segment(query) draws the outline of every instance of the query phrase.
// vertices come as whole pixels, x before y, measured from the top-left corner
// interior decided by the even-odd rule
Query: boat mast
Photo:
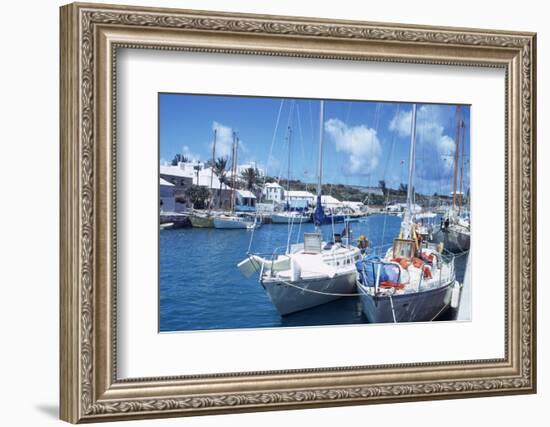
[[[319,141],[318,164],[318,169],[317,176],[318,174],[317,191],[317,210],[320,205],[322,210],[322,174],[323,156],[323,152],[324,116],[324,100],[320,100],[320,108],[319,131]],[[320,226],[316,224],[316,231],[320,234]]]
[[[320,119],[319,138],[319,142],[318,165],[318,174],[317,191],[317,195],[320,199],[322,191],[322,175],[323,153],[323,133],[324,111],[324,103],[323,99],[320,103]]]
[[[213,190],[213,177],[214,175],[215,157],[216,142],[217,136],[217,129],[214,129],[214,134],[213,147],[212,154],[211,175],[210,186],[211,202],[209,208],[209,212],[211,209],[214,201]]]
[[[414,191],[414,179],[415,161],[416,139],[416,104],[413,104],[412,108],[411,123],[411,138],[409,156],[409,168],[407,194],[407,206],[401,226],[401,230],[402,238],[407,239],[412,238],[412,234],[413,210],[412,202]]]
[[[231,206],[231,210],[233,214],[235,210],[235,191],[236,179],[237,163],[238,138],[235,132],[233,132],[233,142],[232,151],[233,149],[232,156],[232,177]]]
[[[456,194],[457,188],[458,156],[459,147],[460,131],[460,106],[457,106],[457,127],[455,143],[454,169],[453,190],[453,213],[456,207]]]
[[[289,195],[290,189],[290,183],[291,163],[291,144],[292,130],[290,126],[288,126],[288,161],[287,182],[287,191]],[[290,206],[288,198],[287,199],[287,205],[289,210],[290,210]]]
[[[413,209],[412,202],[414,194],[414,190],[413,186],[415,165],[416,131],[416,104],[413,104],[412,110],[411,123],[411,139],[409,157],[409,174],[408,178],[407,199],[407,208],[412,215]]]
[[[461,156],[460,178],[460,197],[459,212],[459,216],[461,215],[462,211],[462,207],[464,202],[463,183],[463,176],[464,160],[465,140],[464,142],[465,136],[465,126],[464,121],[463,119],[461,124],[462,130],[462,143],[461,141],[462,146],[461,151],[462,151]]]

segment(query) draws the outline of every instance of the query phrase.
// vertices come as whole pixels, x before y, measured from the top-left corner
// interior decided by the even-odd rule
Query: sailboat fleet
[[[325,210],[322,203],[324,101],[320,101],[316,204],[313,214],[291,209],[288,204],[285,210],[271,213],[272,224],[288,224],[289,239],[285,248],[275,248],[267,253],[250,253],[236,266],[245,277],[258,276],[258,281],[279,313],[283,316],[320,305],[344,297],[358,297],[364,315],[371,323],[432,321],[436,319],[450,307],[457,308],[462,286],[456,278],[454,253],[470,250],[470,226],[462,195],[464,151],[464,123],[460,121],[460,106],[458,116],[453,189],[453,204],[444,215],[437,231],[421,222],[434,219],[435,214],[418,212],[414,203],[414,192],[417,106],[413,103],[410,134],[408,184],[406,204],[400,212],[401,224],[399,233],[388,248],[368,248],[364,238],[358,245],[352,244],[349,220],[345,215]],[[229,212],[215,212],[210,204],[206,212],[193,212],[189,217],[193,227],[202,228],[255,230],[263,223],[257,215],[240,215],[235,212],[235,193],[236,161],[239,143],[238,137],[233,133],[231,184],[231,208]],[[289,244],[293,226],[312,221],[316,231],[303,231],[300,242]],[[288,126],[288,168],[287,191],[290,190],[290,153],[292,129]],[[457,187],[460,135],[462,128],[462,165],[460,169],[460,194]],[[339,234],[333,231],[336,222],[345,222],[347,233]],[[322,236],[322,224],[333,224],[331,236]],[[212,159],[215,160],[216,138],[215,132]]]
[[[407,203],[403,213],[399,234],[384,254],[363,256],[363,251],[358,247],[350,246],[350,238],[342,239],[340,235],[334,235],[328,242],[323,240],[319,226],[324,223],[324,214],[321,202],[321,191],[323,147],[323,122],[324,102],[321,100],[318,171],[317,204],[314,219],[316,226],[316,233],[303,233],[303,243],[294,245],[281,254],[275,253],[264,255],[251,253],[237,266],[247,278],[257,272],[261,285],[280,314],[285,315],[322,304],[341,297],[358,295],[364,316],[372,323],[428,321],[434,320],[451,306],[457,307],[461,285],[456,279],[453,254],[443,253],[443,245],[428,242],[423,239],[416,221],[413,207],[416,134],[416,104],[412,110]]]

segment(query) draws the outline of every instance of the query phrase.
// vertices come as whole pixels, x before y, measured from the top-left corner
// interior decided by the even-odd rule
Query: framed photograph
[[[536,36],[532,33],[435,27],[73,3],[61,8],[61,313],[61,419],[74,423],[84,422],[527,393],[536,392],[536,226],[535,139]]]

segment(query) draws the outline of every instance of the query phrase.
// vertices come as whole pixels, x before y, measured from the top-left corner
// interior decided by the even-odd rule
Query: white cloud
[[[232,154],[233,135],[234,129],[230,127],[224,125],[216,121],[212,122],[212,130],[216,132],[216,158],[223,157],[230,158]],[[239,143],[238,147],[240,156],[241,155],[248,152],[247,148],[244,142],[239,138]],[[208,143],[210,153],[212,149],[212,141]]]
[[[364,125],[349,127],[339,119],[330,119],[325,122],[325,130],[335,145],[337,151],[345,152],[348,156],[348,166],[347,171],[351,174],[358,174],[365,175],[371,173],[377,167],[381,151],[381,145],[375,130]]]
[[[225,126],[215,121],[214,121],[212,125],[212,130],[216,132],[216,157],[230,157],[232,153],[233,135],[233,129],[227,126]]]
[[[181,154],[191,161],[195,161],[200,160],[200,155],[193,153],[189,147],[189,146],[186,145],[182,147],[182,152]]]
[[[416,175],[425,179],[439,180],[451,177],[454,171],[454,165],[453,158],[455,151],[455,139],[445,133],[445,123],[449,123],[454,114],[453,108],[431,105],[424,105],[417,109],[417,162],[424,160],[422,165],[417,164]],[[412,112],[407,111],[397,113],[390,122],[389,129],[395,132],[402,137],[410,137]],[[423,155],[426,159],[418,159]],[[431,162],[437,163],[431,163],[431,167],[426,167]]]

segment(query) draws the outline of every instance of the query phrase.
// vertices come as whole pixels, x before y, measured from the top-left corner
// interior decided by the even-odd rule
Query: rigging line
[[[386,162],[383,176],[384,181],[387,173],[387,169],[389,168],[389,163],[393,154],[394,149],[395,145],[396,135],[396,131],[394,130],[392,135],[392,139],[390,149],[390,153]],[[382,233],[381,241],[383,242],[385,237],[385,233],[387,222],[387,216],[385,213],[384,217]],[[396,117],[399,121],[400,109],[401,104],[398,103],[397,107]],[[389,196],[390,192],[389,189],[387,191],[385,204],[387,205],[389,201]],[[412,120],[412,115],[411,118]]]
[[[277,133],[281,115],[285,99],[282,97],[280,104],[274,129],[268,157],[264,173],[263,182],[262,188],[265,188],[266,178],[267,180],[269,163],[271,160],[272,154]],[[250,252],[254,236],[255,227],[251,230],[249,242],[248,252]],[[271,233],[270,236],[271,239]]]
[[[298,102],[296,105],[296,109],[298,125],[300,136],[300,145],[302,154],[302,158],[303,166],[307,164],[305,157],[304,145],[303,134],[301,124],[301,119],[299,107],[299,106]]]
[[[292,100],[289,112],[289,114],[287,122],[287,130],[288,130],[291,124],[294,110],[295,102],[295,100]],[[284,166],[282,162],[280,165],[279,175],[278,173],[279,182],[280,180],[281,182],[280,178],[282,175],[283,166]],[[287,142],[290,142],[288,139]]]

